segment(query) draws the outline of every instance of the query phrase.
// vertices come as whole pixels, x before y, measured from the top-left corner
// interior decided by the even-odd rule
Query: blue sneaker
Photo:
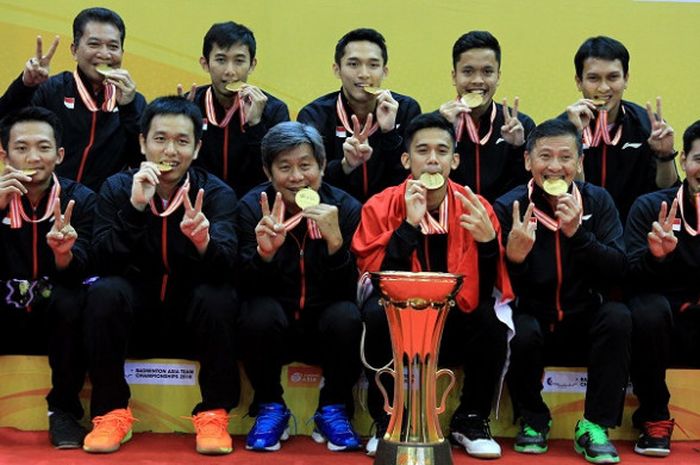
[[[267,403],[261,405],[255,423],[248,434],[246,440],[246,449],[260,451],[278,451],[281,447],[281,441],[286,441],[289,437],[289,420],[291,415],[290,410],[280,403]]]
[[[328,442],[327,446],[330,451],[358,450],[361,446],[359,435],[355,432],[352,426],[345,410],[345,406],[341,404],[323,406],[315,413],[314,418],[316,426],[312,434],[312,438],[315,442],[320,443]]]

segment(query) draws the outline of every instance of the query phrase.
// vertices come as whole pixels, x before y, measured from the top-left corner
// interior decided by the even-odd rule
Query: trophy
[[[449,369],[437,369],[439,347],[448,310],[455,304],[453,298],[462,284],[462,276],[446,273],[420,272],[371,272],[372,283],[381,296],[380,302],[385,308],[391,335],[394,368],[384,368],[378,371],[375,378],[384,397],[384,409],[391,416],[386,433],[379,443],[373,465],[452,465],[451,447],[442,434],[437,415],[445,411],[447,395],[455,383],[455,376]],[[389,404],[389,397],[380,379],[385,372],[394,378],[393,402]],[[450,381],[441,398],[441,402],[437,406],[437,380],[443,376],[449,377]]]

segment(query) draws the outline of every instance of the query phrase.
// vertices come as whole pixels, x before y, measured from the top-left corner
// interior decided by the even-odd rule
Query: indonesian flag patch
[[[73,97],[64,97],[64,106],[69,109],[74,109],[75,103],[75,98]]]

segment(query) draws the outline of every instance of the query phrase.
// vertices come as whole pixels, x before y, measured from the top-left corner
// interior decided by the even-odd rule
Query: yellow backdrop
[[[587,0],[385,0],[381,1],[279,0],[238,1],[234,0],[175,0],[125,1],[103,0],[100,5],[119,11],[127,25],[125,65],[148,99],[175,91],[176,84],[206,83],[208,77],[198,65],[202,37],[212,23],[231,19],[252,28],[257,38],[259,64],[250,81],[288,102],[293,118],[305,103],[340,86],[331,71],[334,46],[339,37],[350,29],[363,26],[373,27],[385,34],[389,49],[389,76],[385,86],[416,98],[427,112],[453,96],[451,81],[451,46],[457,37],[470,29],[489,29],[501,41],[503,51],[501,84],[497,98],[520,96],[522,109],[537,121],[556,115],[578,97],[574,83],[573,54],[582,41],[591,35],[608,34],[624,42],[631,52],[630,81],[626,98],[642,103],[660,94],[664,99],[664,115],[677,131],[676,147],[680,148],[680,135],[686,126],[700,117],[696,84],[700,68],[694,49],[700,41],[700,4],[683,1]],[[74,67],[69,51],[72,19],[79,10],[96,4],[82,0],[0,0],[1,87],[8,85],[34,51],[36,34],[42,34],[48,40],[58,33],[62,43],[53,64],[53,71]]]

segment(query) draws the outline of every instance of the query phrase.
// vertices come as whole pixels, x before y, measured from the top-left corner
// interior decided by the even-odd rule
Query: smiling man
[[[633,205],[626,224],[625,237],[630,263],[628,282],[634,329],[632,367],[631,373],[635,393],[639,400],[639,407],[633,415],[633,423],[641,432],[634,449],[639,455],[664,456],[669,455],[674,424],[668,408],[670,395],[665,380],[665,369],[672,363],[689,367],[700,367],[700,291],[697,278],[700,271],[700,176],[700,120],[687,127],[683,137],[683,151],[681,155],[681,166],[687,176],[681,186],[659,191],[642,196]]]
[[[528,177],[521,161],[527,136],[535,125],[530,117],[519,111],[519,99],[515,98],[512,109],[503,98],[503,104],[496,103],[493,99],[499,85],[501,76],[501,48],[496,38],[488,31],[471,31],[458,38],[453,47],[452,53],[453,59],[452,80],[458,96],[440,106],[439,113],[455,125],[457,143],[455,151],[460,155],[460,163],[450,174],[452,181],[470,186],[475,193],[483,196],[490,202],[520,184],[526,182]]]
[[[257,65],[256,50],[256,41],[252,31],[243,25],[231,21],[212,25],[204,38],[200,65],[210,75],[211,84],[196,89],[193,99],[205,116],[206,121],[199,156],[196,163],[228,183],[240,197],[266,179],[261,163],[260,142],[269,129],[278,123],[289,120],[289,113],[286,104],[248,81]]]
[[[132,437],[131,426],[134,419],[128,406],[130,394],[124,375],[124,363],[128,348],[129,355],[170,355],[194,358],[200,362],[199,382],[202,400],[192,411],[197,451],[204,454],[224,454],[232,452],[232,440],[228,433],[228,411],[238,404],[239,381],[233,346],[233,327],[237,310],[237,298],[231,282],[237,250],[237,242],[233,219],[236,197],[230,187],[201,168],[191,167],[201,145],[202,117],[196,105],[182,97],[161,97],[147,105],[142,119],[141,150],[146,159],[138,169],[116,174],[104,181],[96,209],[93,240],[93,255],[100,278],[88,290],[85,319],[88,367],[92,384],[91,411],[94,428],[85,439],[84,450],[97,453],[113,452]]]
[[[50,62],[58,44],[58,36],[44,56],[42,39],[38,36],[36,55],[27,61],[22,75],[11,84],[0,102],[0,114],[29,105],[45,107],[57,115],[66,129],[64,142],[65,152],[63,163],[57,167],[57,174],[77,181],[96,191],[108,176],[128,166],[136,166],[141,160],[138,149],[139,119],[145,105],[145,98],[136,91],[136,85],[127,70],[122,68],[125,27],[121,17],[113,11],[103,8],[90,8],[80,12],[73,21],[73,40],[70,49],[77,66],[75,71],[66,71],[49,78]]]
[[[47,398],[49,413],[49,437],[53,446],[63,449],[80,447],[86,432],[78,421],[84,415],[79,396],[86,374],[84,357],[82,323],[84,292],[81,282],[87,277],[89,248],[96,195],[84,186],[54,174],[54,170],[63,161],[62,128],[57,116],[44,108],[25,108],[6,117],[0,124],[0,139],[7,152],[0,152],[0,160],[6,165],[0,175],[0,287],[0,354],[44,354],[48,352],[52,386]]]
[[[246,448],[254,450],[279,450],[281,440],[287,439],[290,413],[284,402],[280,377],[283,364],[298,360],[322,366],[324,380],[314,421],[316,425],[312,438],[317,442],[328,442],[327,447],[334,451],[359,449],[360,441],[350,422],[354,410],[352,390],[360,375],[359,345],[362,325],[355,299],[357,272],[354,258],[349,249],[350,240],[359,220],[360,204],[348,194],[322,181],[326,160],[321,136],[312,126],[288,122],[279,124],[269,131],[262,143],[263,166],[270,181],[252,190],[241,200],[237,213],[237,226],[240,239],[240,286],[242,302],[239,323],[242,355],[246,372],[256,393],[248,412],[257,419],[247,437]]]
[[[584,153],[583,173],[587,181],[607,189],[610,193],[624,222],[631,205],[640,195],[672,186],[678,178],[674,161],[677,153],[674,149],[673,129],[663,120],[660,96],[656,101],[656,114],[648,101],[645,108],[622,99],[629,82],[629,52],[622,43],[610,37],[600,36],[587,39],[579,48],[574,59],[576,71],[575,82],[583,97],[567,108],[560,118],[567,118],[582,132]]]
[[[626,305],[608,300],[607,291],[621,282],[626,265],[621,222],[611,197],[604,189],[589,183],[573,182],[582,166],[581,140],[576,127],[565,119],[547,120],[535,128],[528,138],[525,156],[525,168],[533,175],[529,183],[518,187],[498,199],[494,206],[502,227],[509,272],[517,297],[514,313],[516,335],[511,345],[512,357],[508,378],[516,418],[521,417],[521,428],[513,446],[517,452],[539,454],[547,451],[547,438],[551,425],[551,415],[541,396],[543,370],[546,365],[589,367],[583,419],[576,424],[574,448],[589,461],[596,463],[617,463],[619,459],[616,449],[608,439],[607,429],[620,423],[630,361],[631,318]]]
[[[336,45],[333,69],[335,75],[341,82],[341,90],[324,95],[305,106],[298,115],[298,121],[314,126],[323,136],[328,163],[325,172],[325,181],[346,191],[362,202],[389,186],[398,184],[405,179],[406,173],[401,165],[400,158],[403,151],[403,136],[405,128],[412,118],[421,113],[416,100],[381,87],[388,74],[388,54],[384,37],[374,29],[356,29],[345,34]]]

